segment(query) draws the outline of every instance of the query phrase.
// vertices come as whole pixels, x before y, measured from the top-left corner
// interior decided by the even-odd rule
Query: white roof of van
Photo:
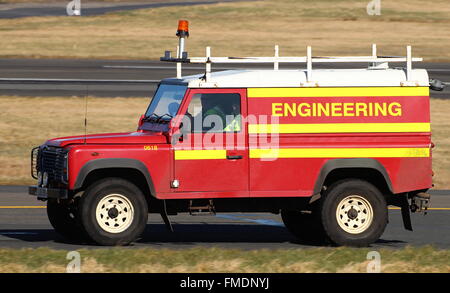
[[[204,79],[204,74],[185,76],[180,79],[174,78],[167,78],[162,80],[162,83],[179,84],[184,84],[191,88],[209,88],[213,87],[228,88],[273,87],[298,87],[303,86],[306,82],[306,70],[230,70],[211,73],[211,77],[206,83]],[[312,72],[312,81],[314,86],[323,87],[374,87],[387,86],[391,87],[404,86],[429,86],[429,79],[426,69],[413,69],[410,80],[407,83],[406,74],[406,69],[399,68],[377,69],[369,69],[314,69]]]

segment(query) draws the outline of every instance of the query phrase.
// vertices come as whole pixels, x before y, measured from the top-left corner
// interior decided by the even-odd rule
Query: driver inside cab
[[[210,121],[218,121],[213,119],[218,116],[220,122],[221,120],[222,125],[221,127],[224,132],[235,132],[240,131],[241,127],[240,110],[240,103],[239,99],[226,98],[221,95],[212,95],[204,94],[201,99],[202,109],[202,114],[203,122],[209,116],[214,115]]]

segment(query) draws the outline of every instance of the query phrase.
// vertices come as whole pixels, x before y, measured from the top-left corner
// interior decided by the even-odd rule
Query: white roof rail
[[[294,57],[292,56],[286,56],[280,57],[278,44],[275,47],[275,52],[274,56],[268,57],[212,57],[209,46],[206,48],[206,57],[188,57],[187,51],[180,57],[178,53],[176,58],[172,57],[170,50],[165,52],[165,56],[160,58],[160,61],[170,62],[174,62],[178,63],[177,68],[177,78],[181,78],[181,63],[185,63],[206,64],[205,77],[208,80],[211,70],[211,63],[274,63],[274,70],[278,70],[280,63],[307,63],[307,71],[308,83],[312,83],[312,63],[369,63],[369,68],[378,69],[388,69],[388,62],[406,62],[407,74],[407,83],[411,79],[412,62],[418,62],[423,61],[423,58],[413,58],[411,52],[411,46],[407,46],[407,53],[405,57],[399,56],[381,56],[377,55],[376,45],[372,44],[372,56],[312,56],[311,46],[307,46],[307,56]]]

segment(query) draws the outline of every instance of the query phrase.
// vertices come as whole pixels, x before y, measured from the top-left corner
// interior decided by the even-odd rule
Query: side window
[[[192,98],[187,110],[186,115],[189,118],[192,131],[196,133],[203,132],[213,132],[217,133],[230,132],[240,132],[242,128],[241,121],[241,98],[239,94],[231,93],[207,93],[203,94],[195,94]]]

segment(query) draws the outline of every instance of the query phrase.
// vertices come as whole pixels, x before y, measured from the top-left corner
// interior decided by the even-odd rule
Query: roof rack
[[[372,56],[317,56],[313,57],[311,47],[307,46],[307,55],[298,57],[279,57],[279,46],[275,45],[275,53],[273,57],[212,57],[210,47],[206,47],[206,57],[188,57],[187,51],[182,53],[182,58],[172,57],[170,51],[166,51],[164,57],[159,58],[161,61],[177,63],[177,78],[181,78],[181,64],[185,63],[206,64],[205,75],[206,80],[210,80],[211,68],[211,63],[274,63],[274,70],[279,70],[279,63],[306,63],[307,82],[313,82],[312,75],[312,63],[368,63],[370,69],[388,69],[388,62],[406,62],[406,73],[407,81],[411,81],[412,62],[418,62],[423,61],[423,58],[412,58],[411,53],[411,46],[407,46],[407,52],[406,57],[398,56],[377,56],[377,46],[372,44]]]
[[[211,57],[211,47],[206,47],[206,53],[205,57],[189,57],[187,52],[184,51],[185,45],[185,37],[189,36],[187,21],[181,20],[179,24],[177,35],[179,38],[179,45],[177,49],[176,57],[173,57],[171,51],[165,51],[164,57],[160,57],[160,61],[171,62],[177,63],[177,78],[181,79],[182,63],[190,63],[205,64],[206,66],[204,78],[206,82],[210,80],[212,63],[273,63],[274,70],[279,70],[279,63],[306,63],[306,78],[307,82],[303,86],[314,86],[312,64],[315,63],[368,63],[370,69],[389,69],[388,62],[406,62],[406,82],[402,85],[414,85],[415,83],[411,80],[412,76],[412,62],[424,61],[422,58],[412,58],[411,50],[411,46],[406,46],[406,57],[398,56],[378,56],[376,44],[372,45],[372,56],[346,56],[342,57],[336,56],[317,56],[313,57],[311,46],[307,46],[307,52],[306,56],[296,57],[279,57],[279,46],[275,44],[274,56],[268,57]]]

